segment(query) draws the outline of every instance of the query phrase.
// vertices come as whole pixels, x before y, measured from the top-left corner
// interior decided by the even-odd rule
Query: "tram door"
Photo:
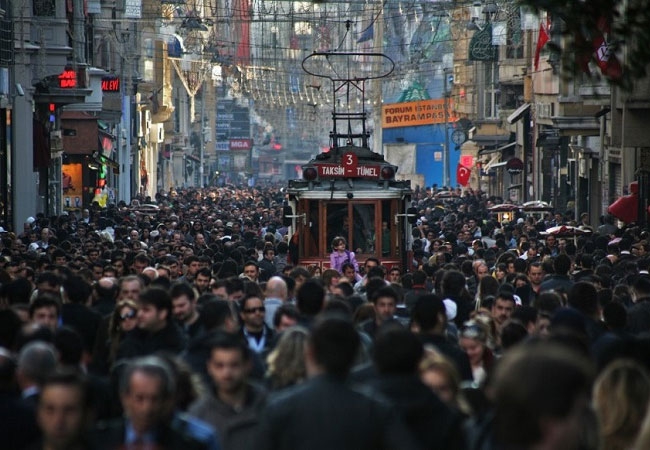
[[[302,199],[299,210],[304,211],[305,217],[304,221],[298,221],[298,230],[302,238],[300,242],[300,255],[301,259],[305,257],[320,257],[328,249],[323,249],[320,237],[320,221],[319,200],[306,200]]]

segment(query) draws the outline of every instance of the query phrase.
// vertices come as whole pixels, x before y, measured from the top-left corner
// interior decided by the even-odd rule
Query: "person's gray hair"
[[[174,373],[171,367],[161,358],[157,356],[145,356],[127,362],[120,376],[119,387],[120,396],[129,392],[132,377],[135,373],[139,372],[152,377],[156,377],[160,379],[162,383],[162,394],[165,399],[171,398],[176,393],[176,381]]]
[[[17,363],[17,369],[22,375],[40,385],[44,382],[47,377],[56,369],[58,357],[55,347],[49,343],[41,341],[35,341],[27,344],[20,350]]]

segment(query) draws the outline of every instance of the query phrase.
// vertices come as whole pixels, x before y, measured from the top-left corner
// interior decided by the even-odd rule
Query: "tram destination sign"
[[[355,178],[378,179],[380,178],[381,169],[381,165],[358,165],[351,170],[342,164],[314,164],[318,172],[320,178],[334,177],[335,178]]]

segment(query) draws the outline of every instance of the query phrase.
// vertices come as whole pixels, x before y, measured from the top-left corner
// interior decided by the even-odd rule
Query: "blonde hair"
[[[466,414],[471,414],[471,407],[462,394],[461,389],[461,377],[454,363],[446,356],[441,353],[434,346],[428,345],[425,348],[425,353],[419,365],[419,372],[422,377],[427,371],[434,371],[442,374],[446,377],[453,396],[453,405],[460,411]]]
[[[276,347],[267,357],[268,369],[268,374],[271,380],[273,390],[293,385],[303,381],[306,377],[306,368],[304,356],[304,352],[308,336],[308,332],[305,328],[298,326],[294,326],[284,331],[281,336]]]
[[[455,398],[460,390],[460,384],[461,380],[458,371],[452,362],[445,356],[440,353],[432,346],[427,346],[425,349],[425,353],[419,365],[419,370],[421,374],[430,370],[434,370],[443,373],[450,383],[451,388]]]
[[[635,361],[626,359],[621,359],[611,362],[598,377],[594,385],[592,397],[593,404],[599,424],[599,429],[603,450],[622,450],[630,448],[638,435],[647,412],[647,408],[650,397],[650,375],[647,370]],[[648,449],[648,442],[642,447]]]

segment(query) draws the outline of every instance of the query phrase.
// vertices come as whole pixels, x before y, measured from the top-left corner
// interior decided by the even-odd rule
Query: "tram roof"
[[[399,198],[413,193],[410,184],[410,180],[398,180],[384,181],[349,179],[340,179],[334,180],[330,179],[321,181],[311,182],[304,180],[290,180],[287,192],[301,198],[342,200],[343,199],[378,199]]]

